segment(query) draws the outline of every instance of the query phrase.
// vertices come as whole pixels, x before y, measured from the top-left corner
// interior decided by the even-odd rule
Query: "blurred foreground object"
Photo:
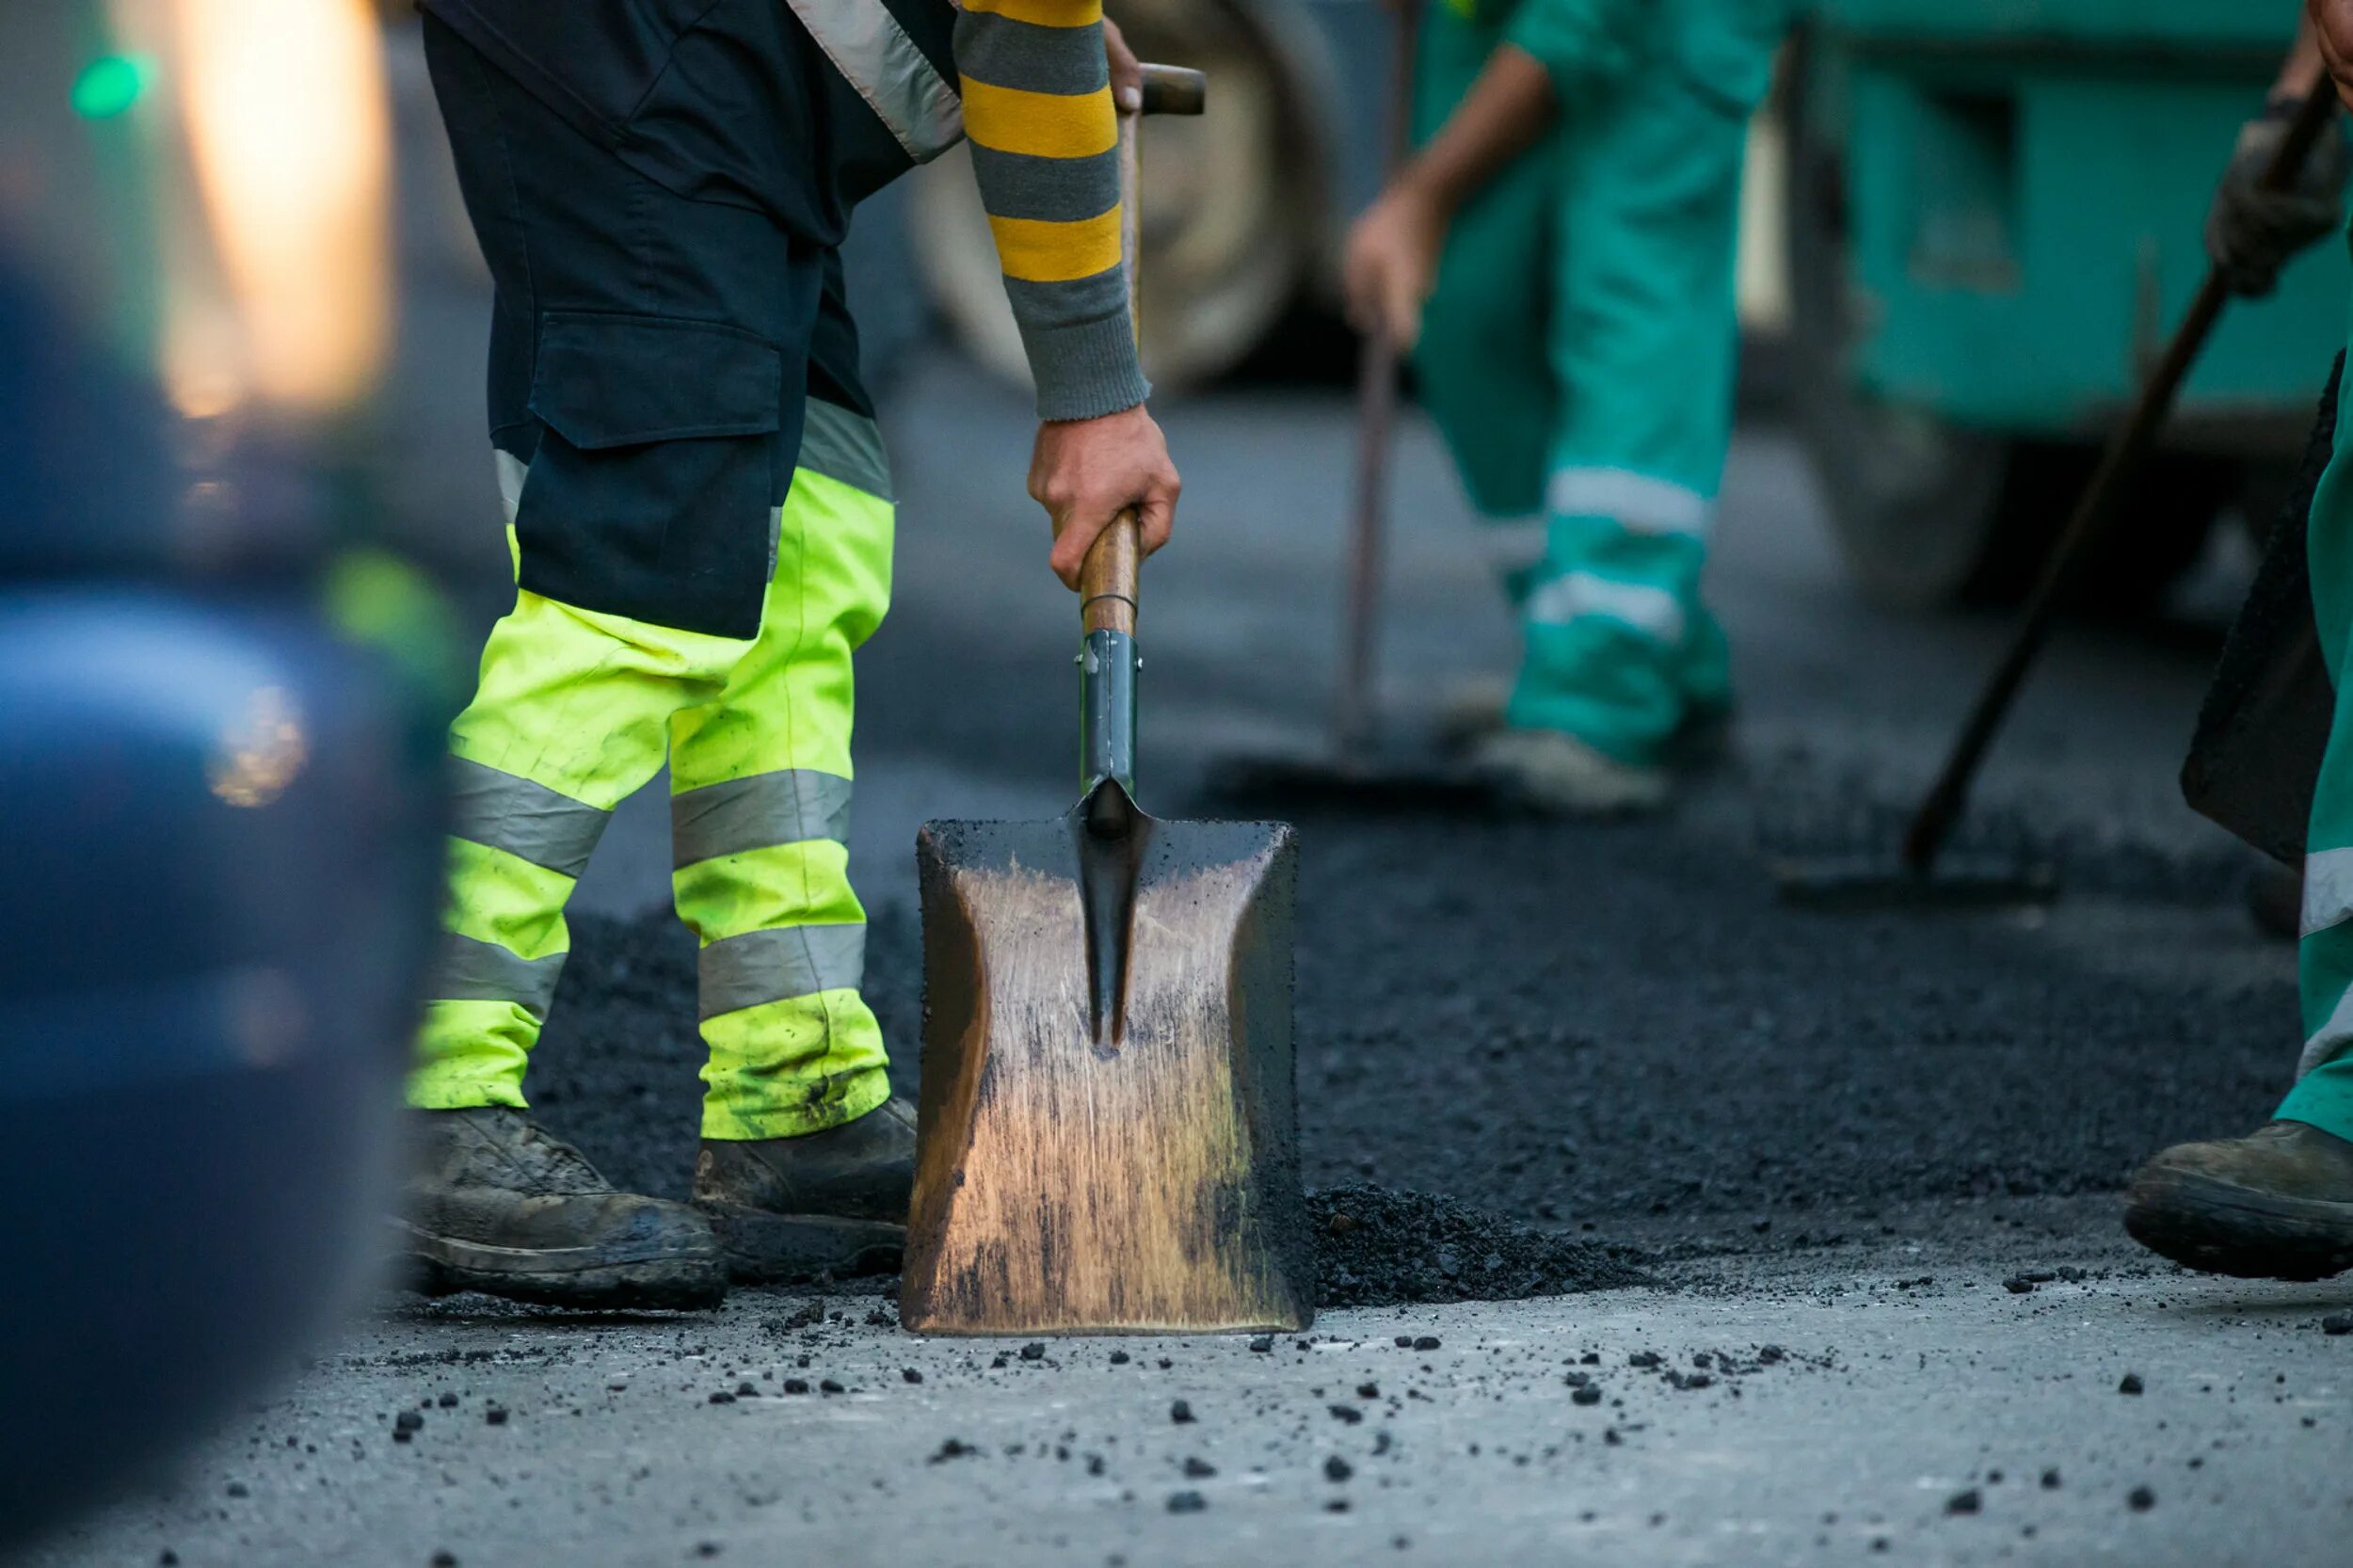
[[[2054,0],[2032,8],[2032,30],[2001,0],[1824,0],[1792,81],[1789,220],[1799,412],[1849,566],[1866,594],[1898,609],[2020,598],[2031,586],[2070,506],[2208,264],[2201,221],[2241,125],[2260,105],[2294,24],[2294,9],[2201,0],[2127,8],[2094,0]],[[2085,578],[2085,596],[2121,609],[2148,602],[2194,560],[2216,513],[2292,470],[2313,391],[2312,344],[2340,337],[2346,267],[2341,251],[2325,246],[2283,269],[2276,294],[2230,316],[2197,366],[2160,449],[2123,504],[2136,526],[2116,533]]]
[[[292,1356],[361,1276],[384,1176],[413,976],[429,932],[435,856],[434,681],[443,657],[433,593],[365,544],[372,514],[353,463],[391,317],[383,207],[388,158],[374,9],[357,0],[30,0],[10,7],[0,49],[0,705],[11,728],[0,759],[0,1251],[11,1267],[0,1319],[0,1547],[28,1537],[164,1458]]]

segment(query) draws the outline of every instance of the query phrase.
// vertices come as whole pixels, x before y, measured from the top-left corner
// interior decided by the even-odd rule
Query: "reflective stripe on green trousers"
[[[846,876],[854,652],[882,620],[889,592],[893,506],[860,486],[802,467],[776,519],[776,560],[758,635],[750,641],[680,631],[577,608],[522,590],[486,645],[476,696],[451,727],[455,808],[442,947],[408,1084],[409,1103],[426,1109],[524,1105],[523,1077],[570,943],[562,911],[613,808],[670,765],[676,908],[699,940],[700,1030],[708,1049],[703,1136],[740,1141],[806,1134],[858,1118],[889,1096],[877,1020],[860,997],[866,918]],[[502,458],[510,520],[525,475],[517,462]]]
[[[1446,437],[1475,504],[1493,518],[1542,517],[1505,579],[1525,632],[1525,655],[1505,716],[1515,727],[1562,729],[1627,762],[1652,762],[1689,715],[1730,703],[1726,642],[1698,590],[1708,526],[1729,440],[1737,332],[1734,278],[1745,120],[1664,69],[1562,106],[1560,124],[1465,207],[1452,226],[1415,359],[1420,399]],[[1437,6],[1427,8],[1417,91],[1417,134],[1429,136],[1465,92],[1502,33]]]
[[[2308,834],[2299,961],[2299,992],[2305,1045],[2297,1080],[2277,1112],[2278,1118],[2310,1124],[2343,1138],[2353,1139],[2353,692],[2345,680],[2346,643],[2353,631],[2353,442],[2341,399],[2332,456],[2318,485],[2306,526],[2310,578],[2322,656],[2336,692],[2336,706],[2313,799]]]

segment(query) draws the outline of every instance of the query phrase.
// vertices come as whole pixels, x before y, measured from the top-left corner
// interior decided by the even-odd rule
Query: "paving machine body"
[[[2016,596],[2028,584],[2096,456],[2206,271],[2201,222],[2241,122],[2257,112],[2289,41],[2296,8],[2189,0],[1825,0],[1801,44],[1789,91],[1788,223],[1797,400],[1848,556],[1866,591],[1900,607]],[[2345,249],[2331,244],[2292,264],[2274,296],[2231,311],[2192,374],[2125,530],[2090,581],[2111,601],[2145,600],[2190,562],[2217,512],[2240,502],[2262,521],[2291,467],[2345,321]]]

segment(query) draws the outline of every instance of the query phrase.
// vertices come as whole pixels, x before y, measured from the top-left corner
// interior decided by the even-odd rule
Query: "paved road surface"
[[[1329,1311],[1304,1340],[1016,1344],[920,1341],[899,1333],[873,1283],[743,1294],[715,1317],[572,1319],[384,1294],[296,1379],[237,1417],[180,1470],[34,1556],[39,1564],[638,1564],[699,1561],[988,1564],[1993,1562],[2342,1563],[2353,1521],[2353,1336],[2322,1332],[2353,1291],[2199,1280],[2138,1256],[2115,1230],[2115,1192],[2136,1160],[2168,1139],[2245,1129],[2267,1112],[2296,1048],[2291,954],[2250,935],[2232,901],[2242,860],[2180,807],[2170,783],[2215,638],[2211,616],[2148,632],[2067,632],[1995,758],[1983,800],[2070,862],[2072,895],[2046,914],[1846,921],[1777,910],[1754,850],[1759,818],[1837,836],[1915,786],[1999,636],[1993,622],[1890,620],[1857,604],[1832,559],[1815,488],[1788,439],[1758,425],[1735,449],[1710,585],[1739,650],[1742,757],[1663,822],[1624,828],[1308,812],[1299,1011],[1309,1179],[1440,1193],[1534,1229],[1632,1247],[1657,1284],[1576,1297]],[[905,1057],[916,1013],[908,842],[927,815],[1047,815],[1071,790],[1070,600],[1043,572],[1043,528],[1019,490],[1028,432],[1021,401],[936,354],[912,363],[887,401],[904,497],[896,612],[864,659],[855,865],[875,920],[874,996]],[[1324,699],[1350,432],[1344,400],[1331,392],[1237,391],[1166,410],[1188,479],[1181,545],[1146,572],[1146,799],[1180,809],[1210,752],[1312,728]],[[534,1081],[546,1113],[621,1178],[675,1192],[691,1157],[694,1094],[688,955],[666,919],[659,792],[626,808],[582,890],[577,953]],[[504,563],[472,404],[481,302],[418,208],[392,480],[413,544],[448,565],[477,617],[494,611]],[[1384,663],[1400,707],[1511,659],[1465,512],[1426,427],[1406,425]],[[1467,1294],[1482,1267],[1405,1235]],[[2227,564],[2199,589],[2227,602]]]

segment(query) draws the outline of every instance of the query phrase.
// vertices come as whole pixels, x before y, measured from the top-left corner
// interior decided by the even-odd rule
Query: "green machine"
[[[1851,570],[1871,597],[1901,609],[2015,597],[2030,581],[2108,431],[2205,272],[2201,222],[2240,123],[2258,110],[2297,20],[2295,0],[1824,0],[1798,52],[1789,104],[1789,249],[1796,402]],[[2146,603],[2195,558],[2215,518],[2233,509],[2267,527],[2345,328],[2348,267],[2345,248],[2325,245],[2292,264],[2272,297],[2233,303],[2186,387],[2173,424],[2090,578],[2111,607]]]

